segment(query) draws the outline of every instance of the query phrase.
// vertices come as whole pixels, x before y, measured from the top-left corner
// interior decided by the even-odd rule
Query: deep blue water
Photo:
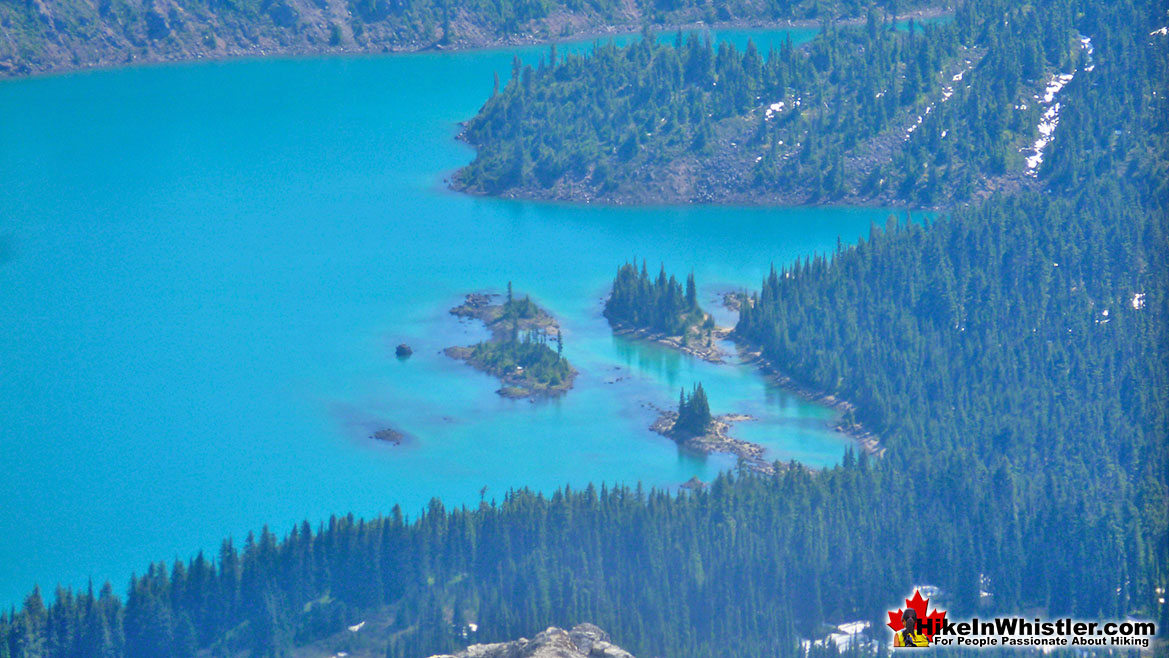
[[[828,429],[835,413],[771,387],[749,366],[706,364],[660,347],[614,338],[599,313],[616,266],[635,256],[682,274],[693,269],[708,308],[722,290],[757,286],[771,265],[854,240],[887,213],[869,209],[627,208],[528,203],[468,197],[445,191],[442,178],[473,156],[453,135],[490,92],[493,70],[505,74],[516,51],[532,61],[546,52],[539,48],[374,57],[274,59],[134,68],[0,83],[0,232],[6,246],[0,279],[0,604],[16,603],[31,587],[113,580],[117,589],[151,560],[185,558],[268,523],[280,534],[302,518],[316,523],[333,514],[377,515],[397,504],[415,514],[435,495],[453,506],[501,496],[513,486],[544,489],[603,481],[672,487],[692,476],[709,479],[732,460],[689,456],[647,429],[655,414],[646,404],[670,405],[680,388],[702,380],[716,413],[747,412],[761,420],[741,425],[740,436],[766,444],[774,457],[828,466],[838,460],[847,443]],[[561,400],[537,403],[501,399],[494,380],[438,353],[444,346],[472,343],[483,331],[446,313],[468,291],[503,289],[508,279],[562,319],[566,355],[581,371],[576,388]],[[410,433],[408,444],[393,448],[367,438],[387,424]],[[402,363],[392,354],[399,341],[413,345],[416,356]],[[753,33],[765,52],[783,33]],[[719,34],[742,45],[748,33]]]

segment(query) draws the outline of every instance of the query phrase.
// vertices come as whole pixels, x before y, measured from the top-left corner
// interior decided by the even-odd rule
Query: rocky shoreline
[[[464,362],[480,371],[496,376],[502,385],[495,393],[510,399],[527,399],[534,401],[562,395],[572,388],[578,372],[570,366],[568,375],[561,383],[547,384],[536,381],[519,367],[502,372],[475,358],[475,346],[453,346],[444,349],[443,353],[447,356]],[[492,335],[488,342],[499,344],[509,340],[513,327],[503,322],[504,305],[492,302],[499,294],[471,293],[466,295],[464,303],[451,309],[450,313],[460,318],[481,321]],[[536,305],[534,317],[517,319],[515,328],[520,332],[535,330],[556,337],[560,336],[560,328],[555,318]]]
[[[846,412],[856,410],[855,405],[848,401],[798,383],[762,355],[761,349],[732,332],[729,337],[739,349],[739,355],[743,362],[757,367],[775,384],[808,401]],[[832,429],[855,440],[864,452],[876,456],[883,456],[885,451],[877,435],[859,423],[846,424],[840,421]]]
[[[729,431],[734,423],[756,420],[752,416],[741,414],[726,414],[714,417],[705,433],[697,436],[682,435],[675,431],[675,425],[679,415],[676,411],[663,410],[655,422],[650,426],[651,430],[673,440],[683,448],[706,455],[719,453],[735,455],[740,466],[761,474],[775,474],[777,465],[765,458],[765,449],[758,444],[731,437]]]
[[[504,34],[462,9],[452,17],[450,38],[434,27],[429,35],[392,21],[362,22],[342,5],[325,5],[307,0],[280,0],[270,5],[268,15],[251,20],[227,13],[185,11],[177,7],[166,13],[153,10],[112,23],[109,16],[95,11],[85,19],[100,38],[71,33],[49,5],[39,3],[32,5],[37,14],[34,20],[46,26],[41,32],[27,35],[20,49],[0,47],[0,78],[15,78],[135,65],[243,58],[418,52],[432,50],[463,50],[588,40],[636,34],[647,18],[630,9],[614,20],[560,10],[531,22],[513,34]],[[820,19],[784,20],[737,19],[708,23],[681,17],[653,27],[659,31],[722,29],[783,29],[819,27]],[[944,14],[944,9],[924,8],[900,17],[928,18]],[[863,18],[842,19],[838,24],[863,23]]]
[[[634,187],[600,191],[588,181],[562,179],[547,187],[524,185],[511,187],[495,195],[461,180],[458,170],[446,182],[451,191],[477,196],[496,197],[509,200],[611,206],[682,206],[698,204],[704,205],[766,207],[873,206],[895,210],[928,211],[943,211],[947,205],[910,202],[889,190],[876,194],[865,194],[854,190],[828,200],[808,188],[798,186],[788,189],[768,189],[740,185],[737,181],[750,180],[749,160],[740,161],[730,157],[693,160],[676,168],[687,171],[706,172],[710,179],[686,178],[680,181],[670,171],[648,172],[647,178],[634,181]],[[997,184],[1022,186],[1027,183],[1020,176],[1013,179],[1004,176]],[[743,138],[736,134],[723,141],[737,142]],[[477,144],[465,139],[459,138],[477,149]]]
[[[681,336],[670,336],[660,332],[653,332],[646,329],[632,327],[622,323],[611,323],[613,334],[656,343],[685,353],[713,364],[724,364],[729,355],[717,345],[717,341],[722,340],[728,337],[730,330],[716,327],[711,333],[712,340],[710,345],[696,345],[689,343],[684,343]]]
[[[732,329],[716,328],[729,340],[735,344],[742,362],[756,366],[774,383],[806,400],[846,412],[855,411],[856,407],[851,402],[798,383],[769,360],[764,357],[761,348],[751,343]],[[885,450],[876,434],[857,422],[850,423],[838,422],[832,429],[855,440],[864,452],[874,456],[883,456]],[[743,303],[750,303],[748,296],[743,291],[728,291],[721,294],[724,308],[737,312]]]
[[[717,340],[728,340],[734,343],[738,351],[738,357],[742,362],[759,368],[765,376],[777,385],[805,400],[846,412],[855,411],[856,407],[851,402],[798,383],[762,355],[762,350],[734,332],[733,328],[715,327],[711,335]],[[711,347],[683,345],[679,337],[672,337],[618,324],[614,326],[614,333],[651,341],[683,352],[715,364],[724,364],[730,355],[713,343]],[[876,434],[859,423],[837,422],[832,429],[853,439],[865,453],[875,456],[883,456],[885,448]],[[738,311],[746,293],[739,291],[728,291],[721,294],[723,306],[733,311]],[[651,429],[663,433],[656,428],[663,421],[660,417]],[[714,450],[714,452],[729,452],[739,454],[730,450]]]

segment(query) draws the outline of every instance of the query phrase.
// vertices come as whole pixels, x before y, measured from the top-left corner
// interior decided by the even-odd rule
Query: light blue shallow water
[[[708,479],[732,462],[688,456],[647,429],[655,414],[646,404],[670,405],[680,387],[703,381],[716,413],[747,412],[761,419],[741,426],[741,436],[766,444],[774,457],[822,465],[837,461],[847,443],[827,429],[835,414],[770,387],[748,366],[706,364],[661,348],[614,338],[598,312],[608,283],[621,261],[637,256],[681,274],[694,269],[708,307],[723,289],[757,286],[769,266],[861,236],[884,211],[857,209],[652,208],[579,207],[473,198],[444,191],[442,177],[472,157],[454,138],[457,121],[470,117],[490,91],[493,71],[507,72],[514,53],[538,59],[542,49],[400,56],[246,61],[129,69],[0,83],[0,229],[8,251],[0,276],[0,604],[16,603],[36,582],[43,587],[113,579],[118,587],[153,559],[185,557],[267,523],[281,533],[296,521],[352,512],[370,517],[399,504],[414,513],[435,495],[456,506],[522,486],[544,489],[600,481],[672,486],[695,475]],[[482,331],[447,314],[466,291],[503,288],[509,279],[561,318],[566,334],[565,353],[582,372],[575,390],[561,400],[535,404],[498,398],[495,381],[439,354],[442,347],[473,342]],[[410,433],[412,442],[396,448],[367,440],[370,432],[388,424]],[[402,363],[392,355],[398,342],[411,343],[416,356]],[[763,34],[764,49],[783,35]]]

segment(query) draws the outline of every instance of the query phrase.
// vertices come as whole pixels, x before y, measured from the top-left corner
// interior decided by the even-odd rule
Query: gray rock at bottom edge
[[[531,639],[523,638],[511,642],[473,645],[454,655],[446,654],[430,657],[434,658],[634,658],[630,653],[612,644],[607,633],[595,625],[585,623],[578,625],[568,631],[555,627],[550,627]]]

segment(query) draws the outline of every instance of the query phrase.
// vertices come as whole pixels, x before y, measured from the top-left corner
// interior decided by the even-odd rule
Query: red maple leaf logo
[[[916,612],[918,620],[922,621],[921,628],[923,634],[931,643],[935,634],[941,627],[945,620],[946,612],[935,609],[927,614],[929,599],[924,599],[919,590],[915,590],[914,597],[905,601],[907,607],[912,609]],[[890,621],[886,624],[895,632],[899,632],[905,628],[902,617],[905,609],[900,607],[897,611],[888,611]]]

